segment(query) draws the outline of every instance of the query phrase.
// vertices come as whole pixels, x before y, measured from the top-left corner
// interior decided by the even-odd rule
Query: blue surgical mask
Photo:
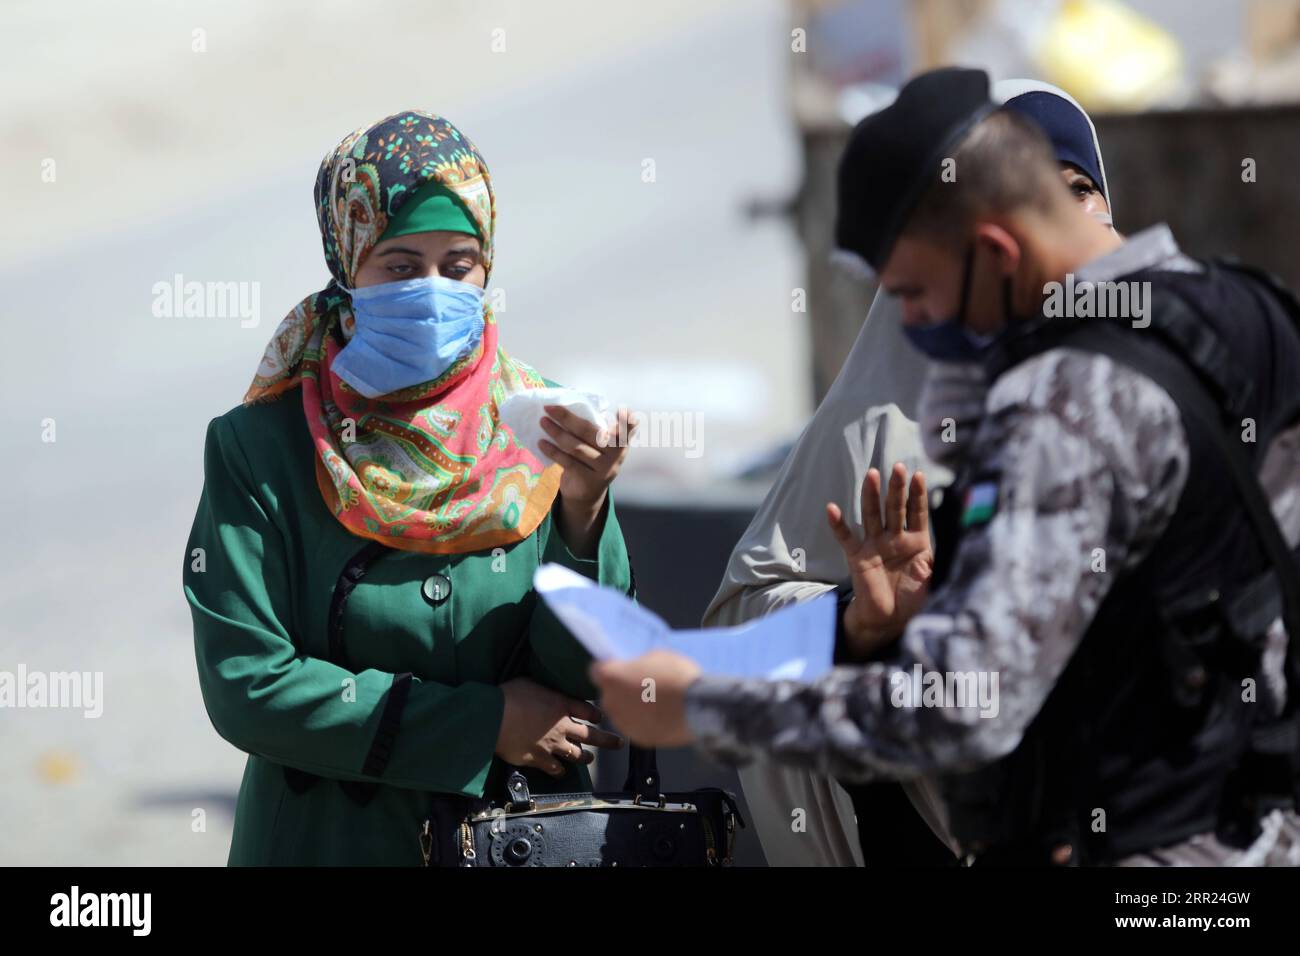
[[[923,326],[902,325],[902,330],[913,346],[932,360],[950,362],[970,362],[980,360],[997,339],[998,334],[982,335],[971,331],[964,323],[972,269],[974,249],[973,244],[967,251],[964,264],[961,295],[957,315],[941,322]],[[1004,285],[1004,295],[1009,294],[1009,278]]]
[[[336,356],[332,368],[335,373],[364,396],[374,398],[438,378],[480,342],[484,326],[482,302],[485,291],[477,285],[437,276],[399,280],[350,290],[356,327],[347,345]]]
[[[928,357],[937,361],[966,362],[979,360],[995,340],[997,336],[982,336],[968,330],[957,317],[935,324],[918,327],[903,325],[903,331],[913,346]]]

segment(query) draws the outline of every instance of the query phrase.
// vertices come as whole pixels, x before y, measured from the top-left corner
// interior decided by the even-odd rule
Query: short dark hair
[[[972,223],[982,216],[1032,207],[1048,213],[1067,193],[1059,178],[1059,166],[1049,140],[1035,123],[1013,111],[1000,108],[976,124],[936,172],[936,180],[925,191],[908,219],[902,235],[923,236],[949,242],[959,241],[969,235]],[[950,168],[956,176],[945,181],[943,172]]]

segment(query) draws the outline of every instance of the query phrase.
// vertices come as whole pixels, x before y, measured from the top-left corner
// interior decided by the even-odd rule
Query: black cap
[[[974,125],[997,108],[989,96],[989,77],[982,69],[942,68],[918,75],[903,86],[893,104],[865,118],[853,129],[839,167],[835,243],[839,248],[858,255],[877,271],[883,267],[895,242],[926,188],[937,179],[942,163]]]

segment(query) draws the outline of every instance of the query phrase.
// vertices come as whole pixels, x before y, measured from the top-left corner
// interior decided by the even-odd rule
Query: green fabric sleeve
[[[575,698],[594,699],[599,693],[586,674],[592,657],[539,598],[530,623],[530,654],[529,673],[539,682]],[[633,582],[629,557],[615,511],[612,490],[607,491],[603,514],[603,524],[594,558],[586,559],[574,556],[553,521],[554,510],[541,529],[548,535],[543,547],[542,562],[560,564],[603,585],[631,594]]]
[[[330,662],[300,654],[291,633],[293,571],[287,558],[284,538],[262,497],[231,425],[220,417],[209,423],[204,458],[205,482],[187,548],[183,589],[191,608],[200,689],[214,729],[225,739],[243,751],[323,776],[465,795],[480,795],[493,759],[504,701],[499,687],[475,682],[452,686],[412,678],[387,765],[380,778],[361,772],[375,737],[395,675],[370,668],[355,674]],[[195,571],[193,549],[203,548],[206,568]]]

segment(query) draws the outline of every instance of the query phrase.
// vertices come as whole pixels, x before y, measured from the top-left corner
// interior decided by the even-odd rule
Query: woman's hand
[[[622,737],[578,721],[599,722],[603,716],[597,708],[588,702],[571,698],[544,687],[526,678],[517,678],[500,685],[506,699],[495,753],[505,761],[518,767],[535,767],[555,777],[563,777],[568,769],[564,762],[590,764],[595,755],[581,745],[618,749],[623,743]]]
[[[865,538],[858,542],[837,504],[827,503],[827,517],[832,531],[843,550],[852,580],[853,597],[846,610],[844,621],[852,656],[864,659],[899,636],[908,622],[921,608],[927,599],[933,561],[928,525],[928,506],[924,475],[919,470],[913,474],[909,490],[905,466],[898,462],[891,471],[883,525],[880,516],[881,475],[877,469],[869,469],[860,492]]]
[[[625,435],[629,438],[636,432],[636,422],[631,420],[627,408],[619,408],[615,430],[598,427],[563,406],[547,405],[540,424],[551,440],[541,439],[538,446],[553,461],[563,467],[559,499],[559,528],[571,551],[579,557],[593,557],[600,530],[599,524],[608,486],[616,476],[627,453],[627,445],[619,439]]]

